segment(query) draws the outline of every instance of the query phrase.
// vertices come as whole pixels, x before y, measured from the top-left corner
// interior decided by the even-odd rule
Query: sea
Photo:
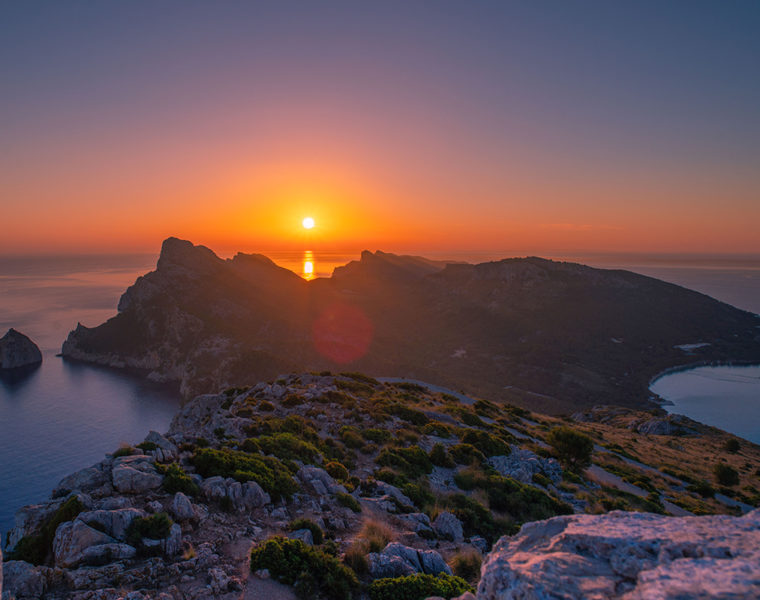
[[[43,351],[43,364],[36,369],[0,376],[0,533],[4,536],[13,524],[13,517],[18,508],[44,500],[64,476],[94,463],[123,444],[138,444],[150,430],[165,431],[181,402],[174,388],[151,383],[136,374],[64,360],[58,356],[63,341],[78,322],[92,327],[115,315],[119,296],[138,276],[155,268],[156,254],[112,255],[0,256],[0,337],[11,326],[31,337]],[[597,254],[575,255],[550,252],[543,257],[583,263],[603,268],[622,268],[688,287],[752,312],[760,313],[760,256],[710,256]],[[760,367],[737,369],[707,368],[670,375],[655,382],[656,392],[675,403],[669,408],[760,443],[760,387]],[[308,279],[330,276],[335,267],[359,258],[359,252],[301,251],[262,252],[281,265]],[[484,262],[526,253],[426,252],[410,252],[441,260]]]

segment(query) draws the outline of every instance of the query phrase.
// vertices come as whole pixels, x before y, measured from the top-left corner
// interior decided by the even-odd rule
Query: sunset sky
[[[0,253],[153,251],[171,234],[223,251],[320,248],[402,250],[760,252],[760,3],[753,1],[563,2],[552,2],[62,2],[10,1],[0,4]],[[309,215],[317,224],[307,232],[300,223]]]

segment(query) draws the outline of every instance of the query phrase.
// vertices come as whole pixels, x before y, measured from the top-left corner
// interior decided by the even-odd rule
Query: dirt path
[[[252,575],[247,580],[244,594],[241,600],[299,600],[290,587],[279,583],[270,579],[260,579]]]

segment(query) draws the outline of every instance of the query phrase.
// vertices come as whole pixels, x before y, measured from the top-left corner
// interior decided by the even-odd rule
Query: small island
[[[0,339],[0,369],[4,370],[11,369],[16,369],[36,365],[42,362],[42,355],[37,345],[27,336],[12,328]]]

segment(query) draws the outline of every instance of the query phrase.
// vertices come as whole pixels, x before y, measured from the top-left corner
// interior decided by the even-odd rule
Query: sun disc
[[[313,218],[311,217],[305,217],[302,222],[302,226],[306,229],[311,229],[315,226],[315,222]]]

